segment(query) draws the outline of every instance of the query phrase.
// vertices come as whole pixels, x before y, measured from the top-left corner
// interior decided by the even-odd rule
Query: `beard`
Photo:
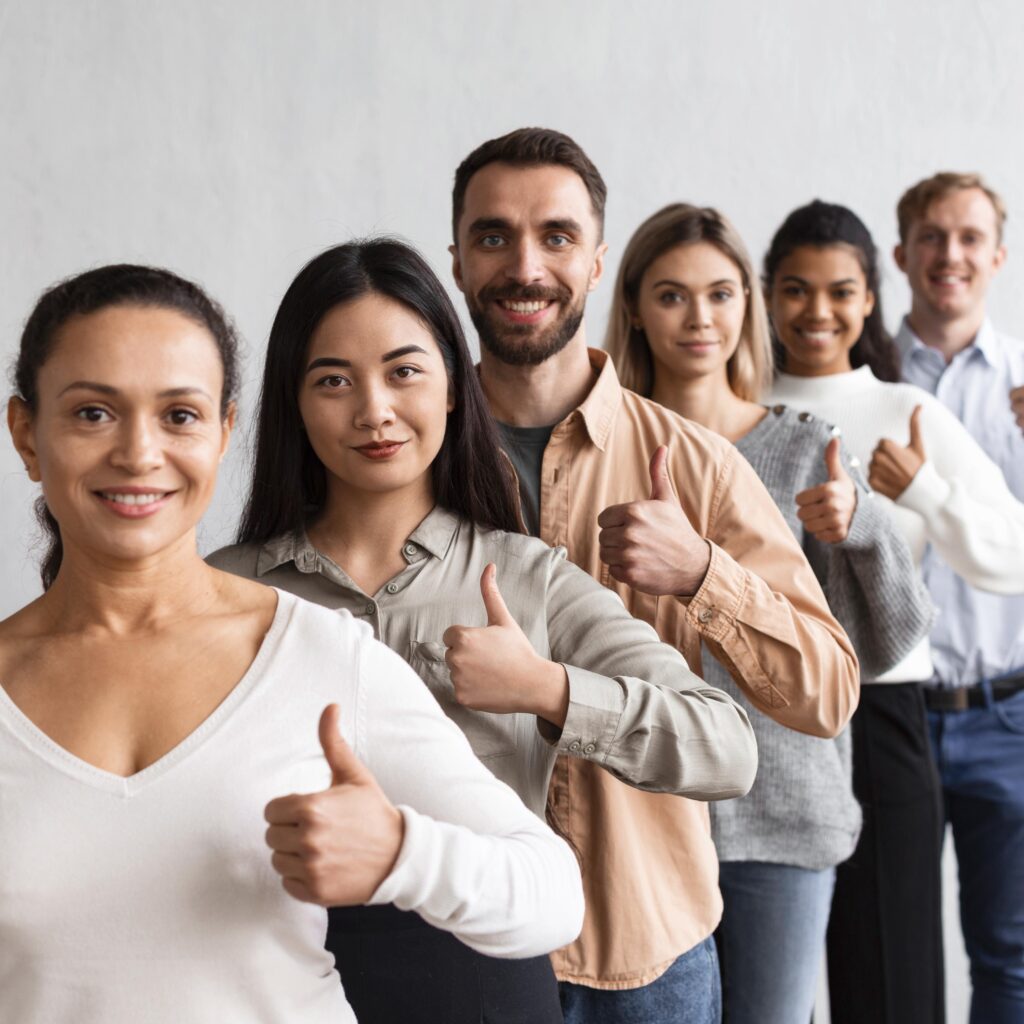
[[[466,302],[470,317],[484,348],[503,363],[516,366],[539,365],[560,352],[578,332],[584,316],[585,293],[575,305],[570,305],[572,294],[567,288],[546,288],[538,286],[485,288],[476,297]],[[561,311],[554,322],[542,330],[531,324],[515,324],[502,320],[493,305],[500,300],[513,301],[553,301],[558,303]]]

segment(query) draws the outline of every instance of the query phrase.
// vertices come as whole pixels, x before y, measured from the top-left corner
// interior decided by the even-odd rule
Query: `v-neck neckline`
[[[254,658],[236,684],[202,722],[159,758],[139,771],[127,777],[107,771],[77,756],[55,741],[21,710],[4,688],[0,685],[0,725],[5,725],[23,745],[53,768],[92,788],[125,798],[132,797],[171,771],[202,746],[232,715],[246,699],[264,675],[265,668],[280,647],[280,641],[299,599],[277,588],[271,588],[277,591],[277,605],[270,627],[264,635]]]

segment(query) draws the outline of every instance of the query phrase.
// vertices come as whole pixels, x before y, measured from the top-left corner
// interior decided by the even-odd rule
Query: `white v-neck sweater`
[[[128,779],[104,772],[69,754],[30,723],[0,687],[0,1020],[20,1024],[175,1024],[188,1023],[340,1024],[355,1021],[324,945],[326,910],[288,897],[274,871],[264,837],[263,808],[272,797],[326,788],[331,776],[318,741],[318,717],[329,702],[340,704],[343,735],[405,817],[405,837],[397,863],[370,901],[418,911],[424,919],[490,956],[522,957],[547,952],[575,938],[581,926],[583,905],[579,871],[569,848],[483,767],[411,669],[347,613],[329,611],[280,592],[277,614],[254,662],[236,688],[200,727],[160,760]]]
[[[910,416],[917,405],[923,406],[921,425],[927,460],[895,504],[877,493],[872,500],[884,502],[919,566],[927,545],[932,544],[944,560],[970,584],[999,593],[1014,593],[1024,589],[1024,507],[1014,498],[997,466],[991,461],[957,418],[933,396],[911,384],[880,382],[866,366],[850,372],[820,377],[801,377],[778,373],[770,399],[813,414],[840,427],[846,448],[867,468],[876,445],[885,438],[908,445]],[[897,682],[930,679],[934,671],[926,637],[894,668],[870,682]]]

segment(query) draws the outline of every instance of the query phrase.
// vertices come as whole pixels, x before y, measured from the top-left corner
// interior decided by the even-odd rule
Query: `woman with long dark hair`
[[[747,716],[722,691],[703,685],[676,650],[660,643],[652,628],[628,615],[618,598],[565,559],[565,553],[519,532],[515,481],[498,443],[456,314],[442,285],[419,255],[397,240],[379,239],[341,245],[318,256],[299,273],[281,303],[269,340],[251,494],[236,547],[212,555],[213,563],[334,608],[350,609],[412,665],[484,763],[542,817],[557,754],[588,758],[641,789],[713,799],[745,791],[753,775],[754,749]],[[562,1020],[554,977],[547,959],[503,963],[470,952],[412,915],[375,908],[332,913],[328,943],[359,1017],[368,1022],[545,1022]]]
[[[675,202],[653,214],[634,231],[620,263],[605,344],[625,385],[731,440],[754,468],[800,542],[834,614],[849,635],[863,672],[878,673],[896,664],[927,631],[932,607],[903,541],[880,508],[874,504],[827,422],[779,404],[769,409],[761,401],[771,382],[772,358],[765,304],[746,247],[734,226],[716,209]],[[758,740],[759,772],[750,795],[711,806],[712,833],[719,859],[724,915],[715,936],[722,966],[723,1011],[730,1024],[806,1024],[812,1013],[836,866],[852,853],[860,827],[860,812],[851,790],[849,732],[832,740],[803,735],[774,722],[746,698],[717,661],[705,659],[705,675],[746,707]]]
[[[233,425],[238,378],[235,335],[219,308],[195,285],[165,270],[122,264],[95,269],[58,284],[41,297],[23,331],[7,420],[29,477],[42,485],[43,519],[52,543],[43,565],[44,594],[0,625],[0,1019],[25,1024],[169,1024],[180,1021],[264,1021],[270,1024],[340,1024],[354,1019],[324,946],[328,906],[395,902],[487,954],[533,956],[573,939],[582,924],[583,902],[580,874],[570,849],[483,768],[407,666],[356,621],[210,567],[196,553],[196,527],[212,496]]]
[[[866,225],[846,207],[815,201],[790,213],[774,236],[765,259],[764,279],[780,367],[772,398],[837,423],[852,454],[868,466],[875,501],[886,506],[919,566],[927,544],[973,585],[1001,592],[1019,591],[1022,578],[1021,511],[998,470],[955,417],[928,393],[899,381],[898,357],[882,318],[877,251]],[[854,791],[864,808],[864,827],[855,853],[838,870],[828,937],[828,962],[833,1021],[837,1024],[891,1024],[912,1020],[928,1024],[944,1020],[940,864],[943,823],[940,788],[931,753],[921,685],[933,675],[927,635],[899,663],[883,673],[864,675],[860,706],[852,719]]]

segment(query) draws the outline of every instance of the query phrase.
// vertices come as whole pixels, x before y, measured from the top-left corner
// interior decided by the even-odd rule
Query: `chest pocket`
[[[517,747],[516,729],[520,716],[515,714],[498,714],[466,708],[457,702],[448,667],[444,659],[445,647],[442,643],[410,640],[409,664],[425,683],[445,713],[466,736],[476,756],[483,761],[515,754]]]

